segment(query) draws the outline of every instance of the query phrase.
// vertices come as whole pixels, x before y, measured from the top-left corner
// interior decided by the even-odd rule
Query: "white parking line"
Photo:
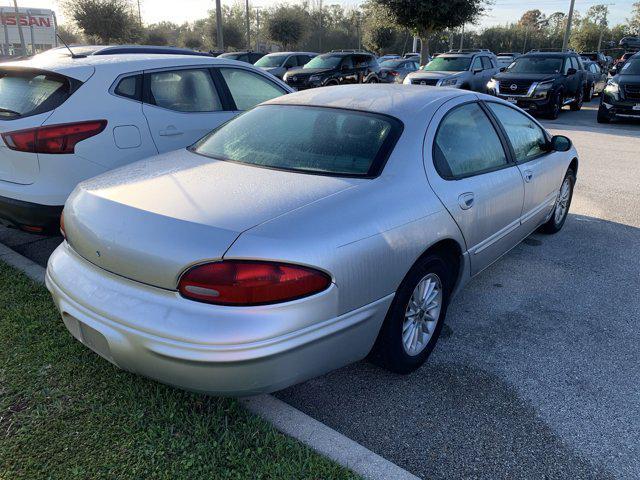
[[[300,411],[288,404],[270,395],[262,395],[239,400],[247,409],[273,425],[277,430],[296,439],[314,450],[367,479],[376,480],[418,480],[416,476],[369,450],[363,446]],[[0,260],[16,268],[38,283],[44,284],[45,278],[45,269],[31,260],[0,243]]]

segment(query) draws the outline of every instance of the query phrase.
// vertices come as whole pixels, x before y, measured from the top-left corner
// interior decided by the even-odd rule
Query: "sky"
[[[144,24],[156,23],[164,20],[179,23],[195,20],[206,16],[208,10],[212,9],[215,4],[215,0],[140,0]],[[502,25],[516,21],[527,9],[538,8],[548,15],[557,11],[568,12],[570,0],[537,0],[530,4],[521,0],[495,0],[489,10],[479,23],[479,28],[497,25]],[[610,11],[610,25],[621,23],[630,15],[633,2],[639,0],[576,0],[576,10],[583,13],[593,4],[609,3]],[[53,8],[56,12],[59,23],[65,23],[65,18],[56,0],[18,0],[19,7],[48,8]],[[277,4],[287,2],[280,0],[250,0],[250,5],[266,7]],[[337,3],[347,7],[352,7],[360,4],[363,0],[323,0],[327,4]],[[11,0],[0,0],[0,5],[12,5]],[[239,0],[223,0],[223,4],[232,4]],[[295,3],[291,0],[287,3]]]

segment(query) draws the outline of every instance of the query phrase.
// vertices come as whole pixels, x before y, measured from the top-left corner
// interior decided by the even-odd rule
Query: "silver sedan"
[[[565,223],[578,168],[577,154],[567,137],[551,136],[528,114],[496,98],[461,90],[393,85],[357,85],[308,90],[269,101],[225,124],[191,147],[142,161],[80,184],[65,206],[62,226],[66,239],[49,260],[46,281],[67,328],[78,340],[119,367],[181,388],[223,395],[242,395],[277,390],[368,356],[399,374],[411,372],[424,363],[436,344],[450,301],[464,284],[538,228],[554,234]]]

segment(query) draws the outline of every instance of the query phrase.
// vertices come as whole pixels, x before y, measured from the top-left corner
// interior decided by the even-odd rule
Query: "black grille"
[[[640,84],[625,84],[625,95],[627,99],[634,100],[640,100]]]
[[[500,93],[504,95],[525,95],[527,94],[532,83],[532,81],[504,80],[503,80],[499,82],[500,89]],[[512,88],[514,84],[516,87]]]
[[[306,85],[308,78],[307,76],[291,76],[286,78],[286,83],[289,85],[293,87],[302,87],[306,86]]]
[[[412,79],[411,82],[412,84],[421,85],[427,85],[432,86],[436,85],[439,80],[440,79]]]

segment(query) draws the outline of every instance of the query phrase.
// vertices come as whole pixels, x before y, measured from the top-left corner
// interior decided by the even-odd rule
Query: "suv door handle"
[[[182,135],[184,132],[177,130],[176,126],[170,125],[164,130],[160,130],[159,133],[160,136],[175,136]]]
[[[531,181],[533,177],[533,171],[529,170],[525,170],[523,173],[524,179],[526,183],[532,182]]]
[[[472,192],[468,192],[460,195],[458,199],[460,208],[464,210],[468,210],[469,209],[473,206],[475,199],[474,195]]]

